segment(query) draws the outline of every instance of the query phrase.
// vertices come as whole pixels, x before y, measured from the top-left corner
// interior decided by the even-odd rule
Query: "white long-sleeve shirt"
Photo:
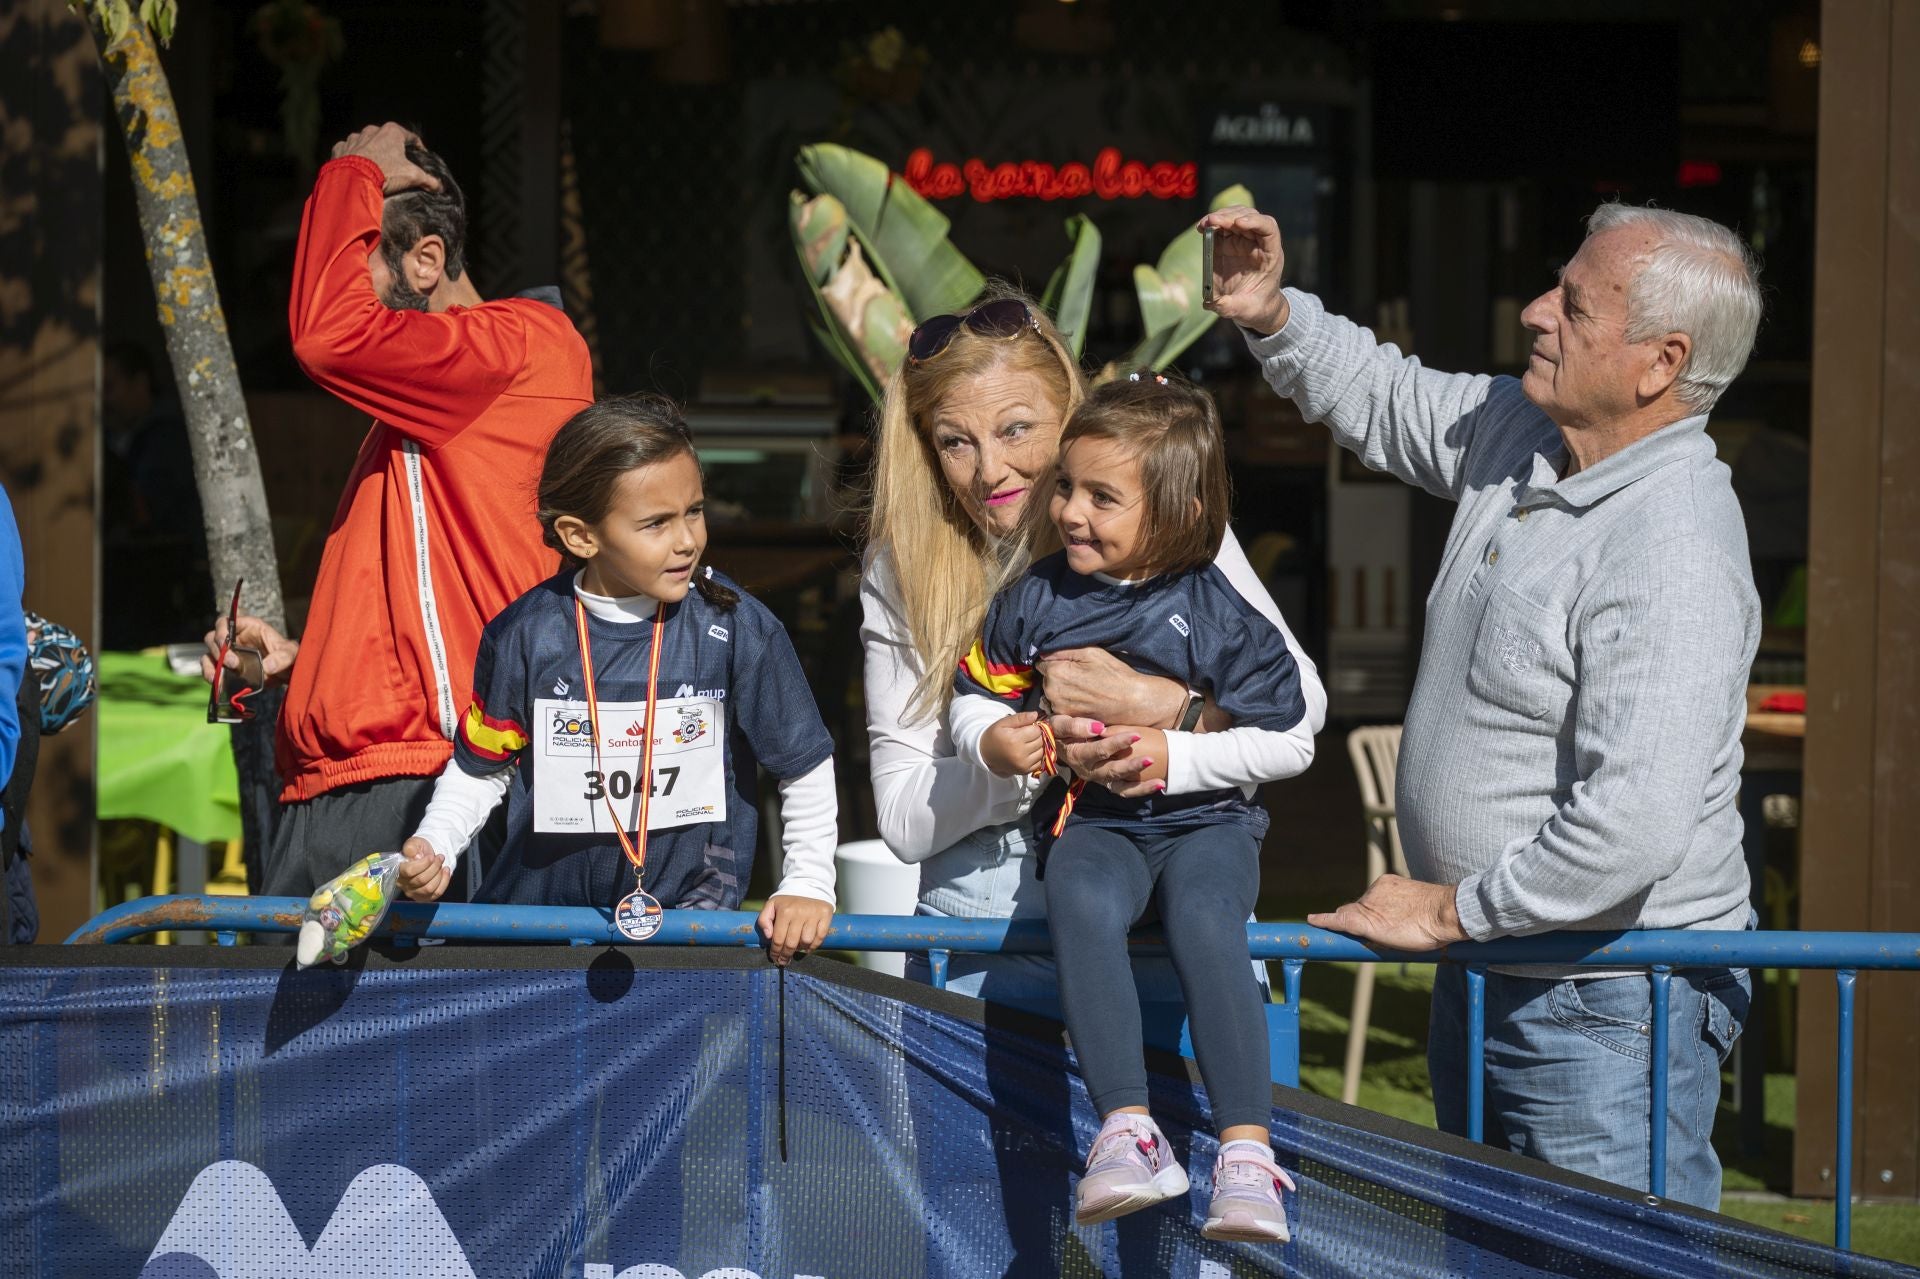
[[[835,853],[838,842],[838,801],[833,760],[830,756],[801,776],[780,781],[783,869],[775,895],[803,896],[835,905]],[[511,785],[512,769],[504,769],[485,777],[475,777],[450,764],[438,779],[427,810],[415,835],[426,840],[452,869]],[[646,596],[608,597],[586,592],[576,583],[574,592],[591,614],[624,625],[650,622],[657,602]]]
[[[1030,808],[1043,784],[1027,778],[996,778],[971,759],[958,756],[948,717],[908,723],[911,693],[924,670],[912,646],[900,607],[890,557],[883,551],[871,556],[861,584],[866,701],[872,780],[880,833],[895,855],[909,864],[924,861],[981,828],[1016,820]],[[1237,730],[1216,734],[1169,733],[1170,790],[1174,769],[1187,790],[1246,784],[1244,778],[1287,775],[1303,770],[1312,757],[1314,736],[1325,722],[1326,696],[1313,662],[1302,650],[1229,529],[1215,562],[1244,598],[1284,634],[1297,664],[1306,715],[1292,731],[1262,734],[1257,749]]]

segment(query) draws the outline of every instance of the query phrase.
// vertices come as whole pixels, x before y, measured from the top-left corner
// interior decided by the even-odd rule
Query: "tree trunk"
[[[210,615],[225,612],[235,580],[245,579],[242,609],[284,631],[284,607],[261,472],[202,227],[197,198],[170,89],[147,26],[135,17],[116,37],[109,38],[97,4],[89,3],[87,13],[129,153],[138,210],[158,311],[188,430],[205,525],[214,593]]]
[[[205,527],[214,595],[208,617],[226,612],[234,581],[245,581],[241,609],[285,632],[285,612],[266,498],[257,454],[205,239],[193,180],[170,88],[145,22],[134,16],[122,21],[123,31],[110,38],[97,0],[84,6],[128,149],[138,211],[158,312],[188,431]],[[273,686],[255,699],[256,718],[230,730],[237,775],[249,890],[258,893],[278,811],[274,750],[275,725],[285,689]]]

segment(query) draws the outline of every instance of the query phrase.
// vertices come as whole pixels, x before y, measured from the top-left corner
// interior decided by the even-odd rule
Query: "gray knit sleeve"
[[[1271,388],[1294,402],[1308,421],[1327,424],[1340,444],[1359,456],[1367,467],[1388,473],[1441,497],[1457,500],[1469,483],[1467,459],[1479,436],[1497,434],[1500,422],[1517,414],[1537,416],[1514,379],[1435,372],[1351,320],[1328,313],[1317,297],[1289,288],[1290,319],[1278,333],[1265,337],[1242,331]]]

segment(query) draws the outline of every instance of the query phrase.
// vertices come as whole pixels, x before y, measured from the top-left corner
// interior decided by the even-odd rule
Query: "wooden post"
[[[26,558],[25,606],[72,628],[90,647],[98,641],[96,496],[101,236],[101,82],[97,54],[85,22],[59,0],[22,0],[0,22],[0,96],[10,131],[0,183],[0,471],[19,525]],[[95,844],[94,779],[96,718],[89,713],[60,735],[44,740],[28,811],[42,942],[59,942],[94,913]]]
[[[1920,930],[1920,889],[1908,806],[1920,765],[1920,436],[1920,160],[1920,74],[1920,6],[1889,0],[1822,6],[1808,630],[1809,702],[1802,838],[1802,926],[1811,929]],[[1920,983],[1888,973],[1866,976],[1860,991],[1854,1188],[1861,1197],[1914,1199],[1920,1188]],[[1794,1190],[1799,1195],[1833,1194],[1836,1005],[1833,983],[1825,974],[1806,974],[1801,983]]]

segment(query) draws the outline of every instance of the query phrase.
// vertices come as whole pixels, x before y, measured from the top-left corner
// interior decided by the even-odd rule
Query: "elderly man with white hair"
[[[1525,374],[1517,378],[1437,374],[1301,292],[1281,288],[1282,242],[1275,220],[1245,207],[1216,211],[1216,311],[1240,324],[1271,385],[1369,465],[1458,504],[1428,610],[1425,641],[1399,759],[1396,808],[1412,880],[1386,875],[1357,901],[1309,921],[1388,947],[1411,949],[1555,930],[1744,929],[1752,923],[1737,801],[1747,678],[1761,627],[1741,511],[1705,426],[1715,400],[1746,364],[1761,311],[1756,264],[1733,232],[1699,217],[1608,203],[1592,214],[1581,249],[1521,318],[1535,338]],[[1513,968],[1487,974],[1484,1116],[1488,1142],[1637,1189],[1648,1185],[1651,1122],[1668,1124],[1667,1196],[1711,1209],[1720,1199],[1720,1166],[1709,1142],[1724,1060],[1745,1019],[1751,987],[1744,969],[1680,970],[1671,984],[1668,1115],[1650,1117],[1651,992],[1644,972]],[[1440,966],[1428,1050],[1440,1126],[1467,1131],[1465,979],[1454,965]]]

